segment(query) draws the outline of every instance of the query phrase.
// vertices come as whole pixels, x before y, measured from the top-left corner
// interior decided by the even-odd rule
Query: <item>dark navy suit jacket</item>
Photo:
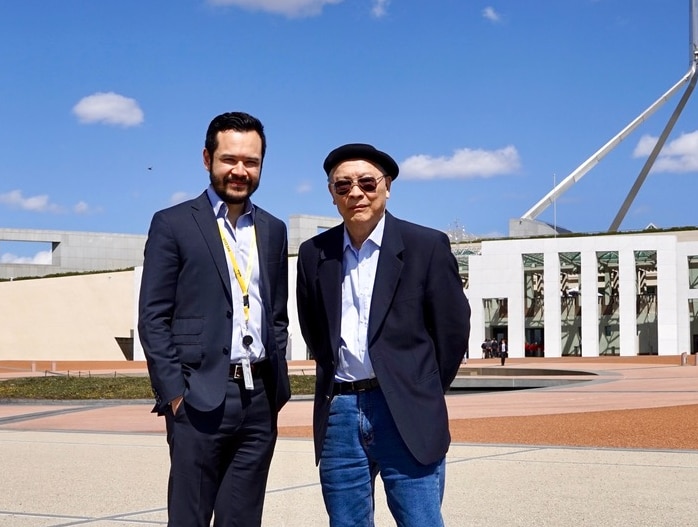
[[[378,380],[401,436],[412,454],[421,464],[430,464],[442,458],[448,450],[450,439],[447,410],[444,396],[455,376],[466,351],[469,334],[470,307],[463,291],[456,260],[451,252],[448,238],[444,233],[400,220],[386,212],[384,233],[378,261],[368,326],[368,351]],[[319,459],[325,435],[340,342],[341,320],[341,294],[343,251],[343,224],[322,233],[303,243],[299,250],[297,284],[298,313],[302,334],[316,362],[317,377],[313,420],[316,463]]]
[[[156,401],[155,411],[162,413],[169,402],[182,394],[188,404],[202,411],[209,411],[221,405],[225,397],[231,359],[232,322],[233,310],[241,307],[232,305],[231,284],[225,252],[211,204],[205,192],[197,198],[158,212],[153,216],[145,248],[145,256],[139,301],[139,336],[143,346]],[[286,358],[288,331],[287,297],[288,289],[287,237],[285,223],[255,206],[255,225],[260,267],[260,287],[264,308],[263,341],[271,366],[271,375],[265,385],[269,398],[278,411],[290,397]]]

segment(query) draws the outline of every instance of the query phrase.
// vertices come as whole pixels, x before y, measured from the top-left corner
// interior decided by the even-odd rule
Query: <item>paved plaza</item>
[[[150,401],[103,403],[0,403],[0,527],[31,527],[88,526],[92,527],[159,526],[166,524],[166,487],[168,463],[162,420],[149,413]],[[630,449],[501,444],[470,444],[454,442],[447,457],[447,489],[443,509],[448,527],[467,526],[685,526],[698,524],[698,450]],[[698,404],[698,367],[666,364],[633,364],[609,365],[565,363],[564,367],[596,372],[596,378],[585,383],[506,393],[453,394],[448,396],[452,417],[459,419],[520,415],[563,412],[581,412],[624,407],[644,407],[637,399],[652,407]],[[310,438],[280,438],[271,469],[263,525],[267,527],[310,527],[327,525]],[[289,402],[280,419],[282,428],[310,425],[311,401],[300,398]],[[377,493],[376,526],[393,526],[380,487]]]

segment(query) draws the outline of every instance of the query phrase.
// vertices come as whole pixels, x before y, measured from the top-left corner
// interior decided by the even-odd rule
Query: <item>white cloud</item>
[[[254,11],[263,11],[275,14],[280,14],[289,17],[302,17],[319,15],[325,5],[338,4],[344,0],[207,0],[210,4],[218,6],[235,6]],[[378,4],[384,3],[386,0],[373,0]]]
[[[11,253],[7,253],[0,255],[0,263],[5,264],[23,264],[46,265],[52,264],[52,255],[51,251],[41,251],[32,256],[24,257],[17,256]]]
[[[657,139],[659,138],[647,135],[643,135],[638,142],[634,150],[633,155],[634,158],[644,157],[648,156],[652,149],[656,145]]]
[[[0,195],[0,204],[8,205],[13,208],[18,208],[24,210],[36,212],[46,212],[57,213],[62,212],[62,207],[49,201],[48,195],[39,195],[25,198],[20,190],[14,190]]]
[[[61,214],[66,212],[67,208],[55,203],[52,203],[48,195],[38,195],[29,197],[25,197],[21,190],[14,190],[0,195],[0,203],[8,206],[11,208],[24,210],[32,212]],[[73,213],[81,215],[93,213],[101,210],[90,207],[85,201],[80,201],[70,208]]]
[[[191,197],[187,192],[179,191],[171,195],[170,200],[169,200],[171,205],[175,205],[181,203],[185,201]]]
[[[655,172],[670,172],[675,173],[698,172],[698,130],[693,132],[683,134],[676,139],[665,144],[658,156],[655,162],[652,170]],[[640,139],[633,152],[633,157],[638,158],[648,157],[659,138],[644,134]]]
[[[73,207],[73,211],[78,214],[87,214],[90,210],[88,205],[85,201],[80,201]]]
[[[372,10],[371,8],[371,13],[374,17],[379,18],[384,17],[387,13],[387,8],[391,0],[374,0]]]
[[[104,208],[100,206],[96,207],[90,205],[83,201],[79,201],[79,202],[72,206],[72,212],[78,215],[89,215],[96,214],[104,212]]]
[[[101,123],[113,125],[119,125],[127,127],[141,124],[144,119],[144,115],[136,100],[111,92],[105,93],[99,92],[83,98],[74,106],[72,111],[82,123]]]
[[[653,212],[654,208],[647,204],[640,204],[638,205],[634,205],[630,210],[630,214],[633,216],[645,216]]]
[[[479,149],[471,149],[465,148],[456,150],[452,157],[433,157],[426,155],[416,155],[408,158],[400,164],[400,175],[407,179],[466,179],[480,177],[488,177],[513,173],[519,169],[520,161],[517,149],[511,145],[501,149],[490,151]]]
[[[493,22],[498,22],[502,19],[501,18],[500,14],[496,12],[496,10],[492,7],[490,6],[483,8],[482,15],[484,18]]]
[[[311,183],[307,181],[302,181],[296,188],[296,193],[301,194],[305,194],[311,192],[313,187]]]

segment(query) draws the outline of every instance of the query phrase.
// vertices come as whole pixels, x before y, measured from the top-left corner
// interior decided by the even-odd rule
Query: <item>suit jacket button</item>
[[[222,351],[223,354],[226,355],[230,354],[230,352],[229,348],[225,347],[224,347]]]
[[[231,319],[233,314],[231,313],[233,312],[228,310],[226,313],[226,317],[229,319]]]

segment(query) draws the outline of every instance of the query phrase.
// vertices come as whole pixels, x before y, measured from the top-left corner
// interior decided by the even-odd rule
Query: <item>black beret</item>
[[[398,165],[391,156],[383,152],[368,144],[356,143],[342,145],[330,152],[323,163],[323,167],[328,176],[334,167],[344,161],[357,159],[370,161],[381,167],[389,177],[393,180],[398,177],[399,169]]]

